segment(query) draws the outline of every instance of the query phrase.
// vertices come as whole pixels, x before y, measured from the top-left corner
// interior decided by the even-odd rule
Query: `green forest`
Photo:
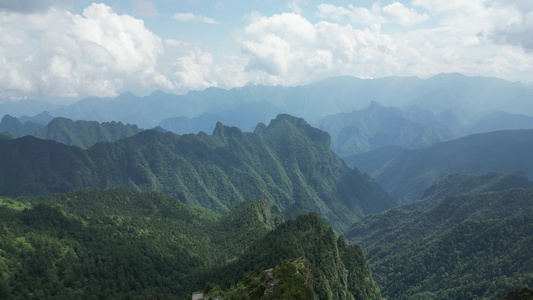
[[[114,122],[98,123],[57,118],[41,128],[23,127],[16,119],[5,117],[2,126],[19,130],[18,134],[0,135],[0,299],[189,299],[194,292],[203,293],[206,299],[507,299],[530,299],[533,281],[533,186],[526,173],[442,174],[431,181],[423,175],[413,177],[428,186],[423,193],[418,185],[405,184],[406,191],[415,187],[422,199],[401,204],[368,175],[350,167],[330,149],[331,138],[326,132],[312,127],[302,119],[281,114],[268,125],[259,124],[252,134],[218,123],[212,135],[206,133],[179,135],[161,130],[140,131],[137,127]],[[16,137],[31,128],[35,136]]]
[[[283,211],[295,204],[307,212],[315,211],[340,233],[365,214],[376,213],[394,206],[398,203],[370,178],[351,168],[330,149],[330,139],[328,133],[312,127],[302,119],[286,115],[281,115],[268,125],[259,126],[255,133],[246,133],[237,128],[218,124],[212,135],[201,133],[197,135],[179,135],[151,130],[144,131],[134,136],[110,143],[98,143],[86,150],[80,148],[29,136],[10,140],[0,140],[0,195],[15,197],[20,196],[34,196],[68,192],[88,188],[108,188],[121,187],[129,190],[161,192],[192,205],[199,205],[221,213],[244,201],[265,199]]]
[[[380,299],[380,291],[372,279],[369,267],[359,246],[348,246],[342,239],[338,239],[332,229],[314,213],[283,222],[282,216],[273,212],[266,201],[244,202],[225,214],[216,214],[206,209],[187,205],[165,195],[153,192],[133,192],[120,189],[102,190],[91,189],[67,194],[59,194],[40,197],[1,198],[0,213],[3,221],[0,230],[0,270],[1,274],[0,293],[2,299],[90,299],[113,298],[163,299],[188,298],[192,292],[200,290],[207,286],[217,286],[220,291],[238,288],[240,280],[277,266],[274,273],[276,277],[284,278],[287,266],[286,262],[301,258],[313,279],[314,285],[302,285],[304,292],[318,295],[320,299],[358,299],[361,294],[366,299]],[[291,286],[286,293],[295,292]]]
[[[371,216],[357,222],[346,233],[346,238],[353,242],[357,242],[364,248],[372,269],[374,278],[382,290],[384,297],[392,299],[499,299],[508,291],[525,286],[533,286],[533,189],[514,188],[508,190],[470,193],[454,196],[448,195],[436,203],[433,197],[438,194],[446,195],[445,189],[458,184],[463,185],[469,181],[472,189],[491,189],[500,187],[514,178],[520,182],[520,176],[512,175],[491,174],[484,176],[468,176],[468,181],[458,181],[458,176],[448,176],[443,178],[427,191],[428,198],[414,205],[408,205]],[[436,186],[442,187],[442,193],[438,192]]]

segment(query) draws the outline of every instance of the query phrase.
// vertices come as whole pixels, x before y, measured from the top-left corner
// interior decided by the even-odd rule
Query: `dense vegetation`
[[[361,171],[370,175],[387,190],[390,194],[399,196],[403,202],[407,202],[420,199],[425,189],[430,186],[437,177],[444,173],[483,174],[490,172],[503,172],[510,173],[522,171],[528,176],[533,176],[533,151],[533,130],[514,130],[512,131],[502,131],[472,135],[450,141],[439,143],[424,149],[409,150],[393,147],[378,149],[362,154],[349,157],[345,160],[353,166],[357,166]]]
[[[221,212],[245,200],[266,199],[282,211],[289,208],[296,203],[306,211],[316,211],[337,230],[341,231],[365,214],[378,212],[394,206],[396,202],[392,199],[370,178],[347,166],[329,147],[329,134],[308,125],[304,120],[281,114],[267,126],[259,126],[255,133],[245,133],[237,128],[224,126],[219,123],[213,134],[186,135],[182,136],[150,130],[113,143],[100,143],[86,150],[30,137],[0,141],[0,194],[9,196],[34,195],[73,191],[89,187],[109,188],[120,187],[134,190],[159,191],[180,199],[189,204],[200,205]]]
[[[371,272],[362,250],[358,245],[347,245],[343,237],[336,238],[332,229],[314,212],[283,223],[274,231],[270,232],[263,238],[257,241],[237,260],[224,270],[216,271],[220,281],[225,282],[225,278],[239,278],[251,271],[258,273],[265,269],[278,264],[286,258],[306,257],[311,264],[311,271],[314,281],[314,289],[320,299],[380,299],[379,287],[371,280]]]
[[[382,289],[384,296],[394,299],[491,299],[503,297],[507,291],[523,286],[533,285],[533,222],[533,189],[512,189],[505,191],[467,194],[459,196],[448,196],[428,211],[415,211],[400,209],[395,209],[363,219],[354,225],[346,234],[347,238],[362,245],[371,264],[375,279]]]
[[[123,138],[132,136],[142,131],[136,125],[124,124],[120,122],[107,122],[101,123],[94,121],[75,121],[65,118],[54,118],[44,127],[33,133],[34,136],[42,139],[53,140],[59,143],[76,146],[83,148],[88,148],[99,142],[113,142]]]
[[[117,189],[101,191],[92,189],[66,194],[59,194],[40,197],[0,198],[0,213],[2,223],[0,229],[0,295],[2,299],[35,298],[76,299],[125,298],[187,298],[194,291],[202,289],[208,282],[223,289],[236,285],[251,270],[271,268],[281,263],[274,271],[276,278],[287,278],[287,265],[282,261],[305,257],[310,261],[304,265],[311,270],[314,280],[312,294],[327,295],[319,299],[347,299],[342,297],[359,291],[372,296],[364,299],[379,299],[379,290],[371,278],[368,265],[359,248],[336,240],[334,232],[315,214],[300,217],[292,221],[281,223],[281,216],[271,212],[266,201],[240,203],[233,211],[220,215],[202,208],[189,206],[162,194],[133,192]],[[269,248],[258,256],[253,253],[268,244]],[[297,285],[287,284],[289,290],[300,289]],[[330,287],[341,295],[328,293]]]
[[[203,292],[204,298],[211,299],[225,299],[229,300],[246,299],[254,300],[283,299],[305,300],[316,299],[316,294],[313,290],[313,279],[310,264],[306,259],[300,258],[293,261],[285,260],[275,267],[264,271],[258,276],[248,274],[236,285],[224,291],[219,286],[211,284],[207,284]]]

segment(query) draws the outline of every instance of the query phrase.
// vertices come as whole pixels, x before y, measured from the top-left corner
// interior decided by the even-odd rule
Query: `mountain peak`
[[[237,127],[232,127],[224,125],[219,121],[220,122],[217,122],[214,130],[212,135],[214,136],[223,137],[229,135],[243,136],[243,131]]]
[[[280,126],[283,126],[283,124],[291,126],[302,132],[314,141],[327,143],[328,147],[332,141],[330,135],[326,132],[317,128],[313,127],[306,122],[303,118],[296,117],[286,114],[279,114],[276,118],[271,121],[266,130],[269,131]],[[281,129],[286,133],[287,129]]]

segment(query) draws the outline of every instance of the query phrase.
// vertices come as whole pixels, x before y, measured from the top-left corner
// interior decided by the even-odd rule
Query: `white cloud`
[[[318,7],[317,15],[322,18],[326,19],[330,19],[337,22],[343,22],[347,21],[353,24],[371,25],[372,24],[381,24],[385,22],[385,18],[381,14],[381,9],[379,4],[374,4],[370,9],[362,7],[356,7],[350,4],[347,8],[341,6],[337,6],[330,4],[320,4]]]
[[[0,70],[0,96],[5,97],[39,96],[56,97],[74,97],[86,95],[109,96],[117,94],[118,90],[143,85],[153,85],[154,67],[157,59],[163,52],[162,40],[144,27],[144,23],[127,15],[118,15],[109,7],[103,4],[92,4],[83,11],[83,15],[76,15],[66,12],[51,10],[42,15],[25,15],[14,13],[1,13],[0,18],[0,34],[3,38],[0,50],[0,57],[4,58]]]
[[[0,97],[51,97],[112,96],[126,90],[145,94],[156,88],[179,93],[214,86],[229,88],[246,85],[245,83],[295,85],[308,83],[328,77],[348,74],[363,78],[372,78],[388,76],[429,76],[442,72],[459,72],[469,75],[494,76],[533,83],[533,6],[530,1],[516,0],[413,0],[412,7],[395,2],[382,8],[377,4],[367,8],[350,6],[345,7],[322,3],[317,9],[317,15],[324,20],[313,23],[298,13],[283,13],[267,16],[255,12],[243,18],[247,26],[234,30],[232,37],[241,54],[207,52],[200,44],[173,39],[164,40],[146,28],[142,20],[126,15],[120,15],[104,4],[91,4],[79,15],[48,7],[41,14],[0,10]],[[206,17],[184,13],[179,19],[206,22]],[[401,30],[395,29],[394,24],[402,24]],[[423,27],[415,26],[423,21]]]
[[[271,17],[261,17],[252,21],[249,25],[245,27],[244,32],[248,38],[258,37],[262,37],[269,34],[273,34],[281,37],[285,39],[289,39],[295,41],[314,41],[316,37],[315,29],[314,29],[313,24],[298,14],[290,13],[275,14]]]
[[[533,55],[518,47],[511,45],[498,45],[481,32],[489,32],[501,24],[513,24],[515,16],[515,9],[511,7],[498,7],[503,15],[498,15],[495,7],[483,6],[484,10],[475,12],[472,21],[478,24],[466,26],[467,17],[453,16],[452,12],[461,9],[482,9],[480,5],[454,3],[449,7],[446,2],[424,0],[430,14],[439,14],[438,25],[432,28],[408,30],[391,33],[383,32],[379,22],[367,22],[374,24],[361,29],[346,25],[324,21],[313,24],[296,14],[281,14],[252,21],[245,29],[242,45],[243,52],[248,58],[247,67],[251,80],[260,83],[275,84],[279,83],[287,85],[307,83],[330,76],[349,74],[364,78],[372,78],[388,76],[416,76],[425,77],[444,72],[460,72],[468,75],[495,76],[515,80],[533,78]],[[386,23],[395,22],[411,25],[426,20],[428,16],[399,4],[393,4],[383,8],[383,12],[389,19]],[[348,9],[322,4],[319,8],[319,15],[342,22],[354,12],[353,8]],[[307,36],[310,38],[299,38],[295,36]],[[520,29],[519,32],[524,33],[526,29]]]
[[[188,22],[192,21],[201,22],[215,25],[220,23],[216,21],[215,20],[205,16],[195,14],[188,12],[190,13],[176,13],[173,15],[174,19],[175,19],[182,22]]]
[[[425,8],[441,25],[461,28],[466,31],[481,33],[488,33],[497,28],[520,22],[522,19],[521,13],[511,5],[501,3],[497,1],[489,0],[471,0],[467,1],[457,0],[413,0],[413,5]]]
[[[414,9],[405,7],[404,5],[399,2],[395,2],[382,8],[383,12],[388,15],[391,21],[405,26],[410,26],[421,23],[428,20],[429,16],[426,14],[421,14],[417,13]]]

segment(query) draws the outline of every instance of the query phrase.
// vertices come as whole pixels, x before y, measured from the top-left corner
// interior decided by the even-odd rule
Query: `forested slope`
[[[0,198],[0,216],[2,220],[0,227],[0,298],[5,299],[34,298],[76,299],[127,298],[157,299],[190,297],[191,293],[205,287],[207,282],[225,288],[238,283],[244,275],[259,268],[271,268],[286,260],[292,261],[300,257],[309,261],[309,267],[315,279],[311,289],[322,299],[344,299],[349,294],[364,293],[366,299],[380,299],[379,290],[372,279],[366,260],[357,246],[348,246],[337,239],[333,231],[315,214],[300,217],[293,221],[282,223],[282,216],[272,212],[266,201],[240,203],[233,211],[220,215],[203,208],[189,206],[165,195],[151,192],[132,192],[119,189],[105,190],[90,189],[67,194],[58,194],[41,197]],[[268,242],[269,248],[259,252]]]
[[[65,118],[54,118],[44,127],[36,131],[33,135],[38,138],[51,140],[68,145],[77,146],[81,148],[88,148],[99,142],[113,142],[123,138],[132,136],[142,131],[136,125],[124,124],[120,122],[107,122],[101,123],[94,121],[75,121]]]
[[[435,179],[445,173],[476,174],[484,174],[490,172],[503,172],[507,173],[524,172],[529,178],[533,176],[533,148],[533,130],[508,130],[472,135],[450,141],[439,143],[423,149],[410,150],[393,147],[378,149],[359,155],[352,156],[345,159],[349,164],[358,167],[361,171],[370,175],[391,194],[400,197],[402,201],[407,202],[420,199],[425,189],[430,186]]]
[[[394,299],[492,299],[503,297],[509,290],[533,284],[533,222],[533,189],[511,189],[504,191],[468,194],[457,196],[448,196],[435,206],[427,211],[409,211],[401,209],[395,209],[376,215],[368,217],[356,223],[346,234],[347,239],[361,244],[366,253],[377,281],[386,297]]]
[[[113,143],[100,143],[86,150],[30,137],[0,141],[0,194],[9,196],[34,195],[73,191],[89,187],[109,188],[120,187],[133,190],[158,191],[178,198],[189,204],[199,205],[219,211],[224,211],[238,203],[247,200],[266,199],[282,211],[297,205],[305,211],[316,211],[340,232],[355,220],[369,213],[375,213],[394,206],[397,202],[388,196],[372,179],[347,166],[330,148],[329,134],[308,125],[304,120],[281,114],[267,126],[260,123],[255,133],[244,133],[239,129],[218,124],[212,135],[178,135],[150,130]]]

